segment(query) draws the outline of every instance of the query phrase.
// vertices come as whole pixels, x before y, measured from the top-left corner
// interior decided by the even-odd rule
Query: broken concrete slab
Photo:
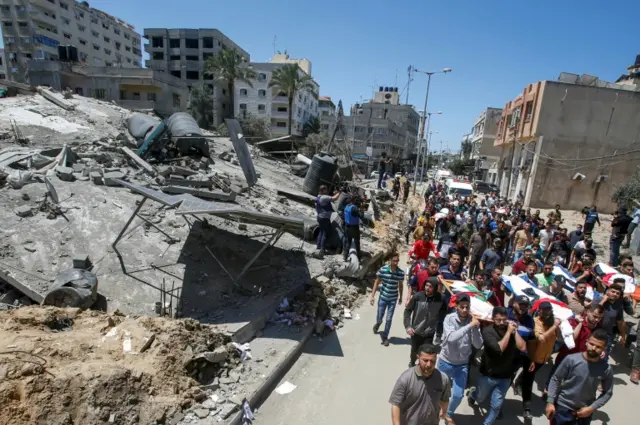
[[[225,121],[234,149],[246,180],[249,186],[253,186],[257,182],[258,178],[248,147],[248,145],[243,136],[242,128],[237,120],[233,119],[226,119]]]
[[[68,181],[69,182],[74,181],[75,178],[74,173],[74,169],[70,167],[61,166],[57,166],[56,169],[56,173],[59,179],[64,181]]]
[[[306,205],[314,207],[317,199],[313,196],[301,191],[295,191],[297,190],[279,188],[276,194],[284,196],[287,198]]]
[[[151,165],[141,158],[135,153],[130,149],[126,147],[122,147],[121,150],[127,155],[139,166],[151,175],[155,175],[155,171]]]
[[[165,181],[166,184],[171,185],[183,186],[196,187],[206,187],[210,188],[214,186],[214,182],[210,180],[198,180],[176,179],[172,177]]]
[[[103,178],[101,173],[96,171],[97,172],[91,172],[89,176],[93,183],[97,185],[103,185],[104,183]]]
[[[15,212],[16,212],[17,215],[21,217],[28,217],[32,215],[32,211],[30,207],[25,205],[25,206],[18,207]]]
[[[179,186],[166,186],[162,188],[162,191],[166,193],[177,194],[190,194],[197,197],[207,199],[223,201],[230,202],[234,202],[237,194],[234,192],[228,193],[228,194],[221,191],[206,191],[194,189],[189,187]]]
[[[125,174],[119,171],[111,171],[113,172],[108,172],[104,174],[104,181],[105,185],[110,186],[119,186],[121,185],[117,182],[115,180],[124,178]]]
[[[171,174],[181,175],[185,176],[189,176],[193,175],[198,174],[198,172],[185,167],[177,166],[172,166],[171,169]]]

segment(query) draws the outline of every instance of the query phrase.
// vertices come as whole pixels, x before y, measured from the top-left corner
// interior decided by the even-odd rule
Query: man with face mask
[[[477,380],[477,387],[472,387],[469,391],[467,400],[471,408],[489,398],[490,407],[482,425],[492,425],[498,416],[510,384],[514,358],[518,350],[522,351],[526,350],[526,344],[517,331],[517,323],[507,321],[507,310],[503,307],[494,307],[492,314],[493,324],[483,327],[481,331],[485,348],[481,358],[480,375]]]
[[[413,295],[406,307],[404,313],[404,326],[408,335],[411,337],[411,347],[409,367],[414,367],[417,356],[419,347],[426,343],[432,343],[438,323],[440,315],[447,310],[441,294],[437,290],[439,282],[437,277],[429,277],[425,283],[424,290]]]
[[[535,348],[528,351],[529,361],[527,367],[524,368],[522,378],[522,389],[523,407],[524,411],[523,418],[529,422],[532,418],[530,407],[532,395],[532,390],[536,373],[549,359],[553,353],[554,345],[559,333],[560,320],[554,317],[551,303],[547,301],[540,302],[538,315],[534,319]]]
[[[607,340],[606,332],[601,329],[597,329],[592,333],[587,342],[585,352],[572,354],[566,357],[560,364],[551,379],[547,398],[546,415],[552,425],[588,425],[594,412],[604,406],[611,398],[613,394],[613,373],[611,367],[600,357],[606,348]],[[602,392],[596,397],[599,383],[602,387]]]
[[[472,348],[479,349],[482,345],[482,339],[479,328],[480,324],[479,320],[470,314],[470,296],[464,293],[456,296],[456,311],[449,314],[445,317],[442,345],[437,367],[442,372],[448,376],[452,383],[452,392],[445,421],[449,424],[453,424],[452,416],[462,400],[469,370],[469,360],[472,353]]]
[[[389,401],[392,406],[391,411],[392,415],[392,425],[439,425],[441,418],[445,417],[451,392],[450,381],[445,374],[436,369],[437,357],[437,347],[429,344],[424,344],[418,350],[418,364],[407,369],[398,379],[392,391]]]

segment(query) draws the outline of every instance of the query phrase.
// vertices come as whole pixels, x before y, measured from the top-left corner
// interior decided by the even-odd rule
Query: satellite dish
[[[50,196],[52,200],[55,204],[59,204],[59,198],[56,190],[54,186],[50,181],[48,177],[45,177],[44,180],[48,195]]]

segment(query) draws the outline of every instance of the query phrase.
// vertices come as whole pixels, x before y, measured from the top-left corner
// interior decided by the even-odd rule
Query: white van
[[[448,179],[445,185],[445,192],[448,198],[451,199],[453,198],[453,195],[458,194],[462,197],[472,196],[473,192],[473,188],[472,184],[468,182],[464,182],[456,181],[452,179]]]
[[[450,178],[451,178],[452,174],[449,170],[437,170],[435,174],[435,180],[438,181],[445,181]]]

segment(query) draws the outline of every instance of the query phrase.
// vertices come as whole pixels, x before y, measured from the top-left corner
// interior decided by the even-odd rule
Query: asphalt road
[[[322,339],[314,337],[308,342],[301,357],[281,382],[287,381],[297,386],[292,392],[284,395],[273,392],[257,412],[255,425],[342,425],[359,424],[376,425],[391,424],[389,396],[396,379],[407,367],[409,356],[409,346],[402,324],[403,307],[399,306],[395,312],[391,336],[391,344],[388,348],[381,345],[379,336],[373,334],[372,329],[375,320],[376,308],[366,303],[354,312],[354,319],[346,323],[344,327]],[[638,423],[637,407],[640,402],[640,387],[629,383],[626,357],[623,366],[614,366],[615,381],[614,396],[601,412],[597,412],[593,424],[602,424],[620,425]],[[510,389],[503,411],[505,417],[496,424],[523,425],[521,397],[515,397]],[[549,425],[543,415],[544,405],[540,397],[538,385],[543,384],[550,369],[548,365],[538,373],[538,384],[534,386],[534,397],[532,411],[535,417],[533,425]],[[482,424],[479,414],[473,412],[464,399],[454,418],[458,425]],[[619,361],[626,353],[617,350],[612,357]],[[472,383],[478,370],[472,367]]]

